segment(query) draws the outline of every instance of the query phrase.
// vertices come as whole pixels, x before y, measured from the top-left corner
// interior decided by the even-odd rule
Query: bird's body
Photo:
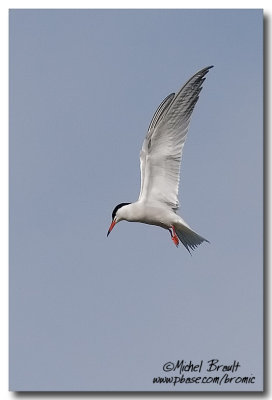
[[[153,225],[157,225],[163,228],[167,229],[171,226],[173,221],[178,222],[179,216],[169,208],[154,204],[150,204],[144,201],[137,201],[125,206],[120,211],[121,219],[131,222],[141,222],[147,224]]]
[[[207,67],[195,74],[181,89],[177,94],[172,93],[164,99],[156,111],[152,119],[140,153],[141,175],[141,188],[139,198],[135,203],[122,203],[116,206],[112,214],[112,222],[108,232],[108,235],[116,223],[125,220],[131,222],[139,222],[152,225],[156,225],[169,230],[174,244],[178,246],[180,240],[189,252],[206,240],[191,229],[187,223],[176,213],[179,207],[178,196],[180,173],[180,166],[183,148],[187,134],[191,115],[200,93],[205,76],[211,67]]]

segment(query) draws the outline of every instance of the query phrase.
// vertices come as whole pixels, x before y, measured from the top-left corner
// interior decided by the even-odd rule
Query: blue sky
[[[184,387],[153,386],[152,378],[163,374],[162,366],[165,361],[180,359],[197,361],[217,358],[228,364],[235,359],[240,361],[243,375],[256,374],[255,391],[262,386],[262,60],[262,10],[11,10],[10,17],[10,326],[11,390],[184,390]],[[156,227],[122,222],[117,225],[107,240],[106,236],[114,206],[121,202],[136,201],[140,186],[139,153],[150,119],[161,100],[171,92],[176,91],[198,70],[211,64],[215,66],[209,73],[192,119],[181,165],[180,214],[200,234],[212,243],[198,248],[191,257],[183,247],[176,249],[171,242],[169,233]],[[185,390],[240,390],[236,385],[221,387],[211,385],[207,388],[190,388]],[[243,390],[253,389],[244,385]]]

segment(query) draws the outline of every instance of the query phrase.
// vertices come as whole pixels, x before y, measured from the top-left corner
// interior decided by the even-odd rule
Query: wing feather
[[[144,185],[145,171],[146,155],[149,147],[149,150],[151,145],[151,140],[150,140],[155,128],[159,122],[160,122],[170,105],[176,93],[172,93],[166,97],[161,103],[155,112],[149,126],[147,135],[146,136],[144,143],[144,145],[140,153],[140,158],[141,180],[141,188],[140,195],[141,197],[142,190]]]
[[[139,201],[156,202],[164,203],[176,211],[179,207],[178,196],[180,173],[180,166],[183,148],[186,138],[192,113],[199,97],[205,77],[212,65],[196,73],[180,90],[177,94],[171,94],[165,98],[156,111],[152,119],[140,153],[141,175],[141,188]]]

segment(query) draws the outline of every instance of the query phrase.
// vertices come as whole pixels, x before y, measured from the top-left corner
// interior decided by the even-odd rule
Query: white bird
[[[178,195],[180,175],[180,167],[183,149],[187,134],[192,113],[199,96],[206,75],[212,65],[201,70],[190,78],[177,94],[173,93],[167,96],[159,106],[152,119],[140,153],[141,181],[140,195],[137,201],[133,203],[122,203],[117,205],[112,212],[112,221],[108,231],[107,236],[118,222],[125,220],[131,222],[139,222],[159,226],[169,231],[174,244],[178,247],[179,239],[189,252],[202,243],[208,241],[193,231],[187,223],[176,213],[179,207]]]

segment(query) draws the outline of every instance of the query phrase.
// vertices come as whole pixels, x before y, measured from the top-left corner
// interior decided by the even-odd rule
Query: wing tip
[[[211,69],[214,68],[214,65],[211,65],[207,67],[206,66],[207,72]]]
[[[209,65],[211,66],[208,66],[204,68],[203,68],[197,72],[197,74],[201,74],[206,75],[209,71],[210,69],[214,68],[214,65]]]
[[[208,70],[215,67],[213,66],[215,65],[212,65],[208,66],[202,69],[205,70],[207,69]]]

